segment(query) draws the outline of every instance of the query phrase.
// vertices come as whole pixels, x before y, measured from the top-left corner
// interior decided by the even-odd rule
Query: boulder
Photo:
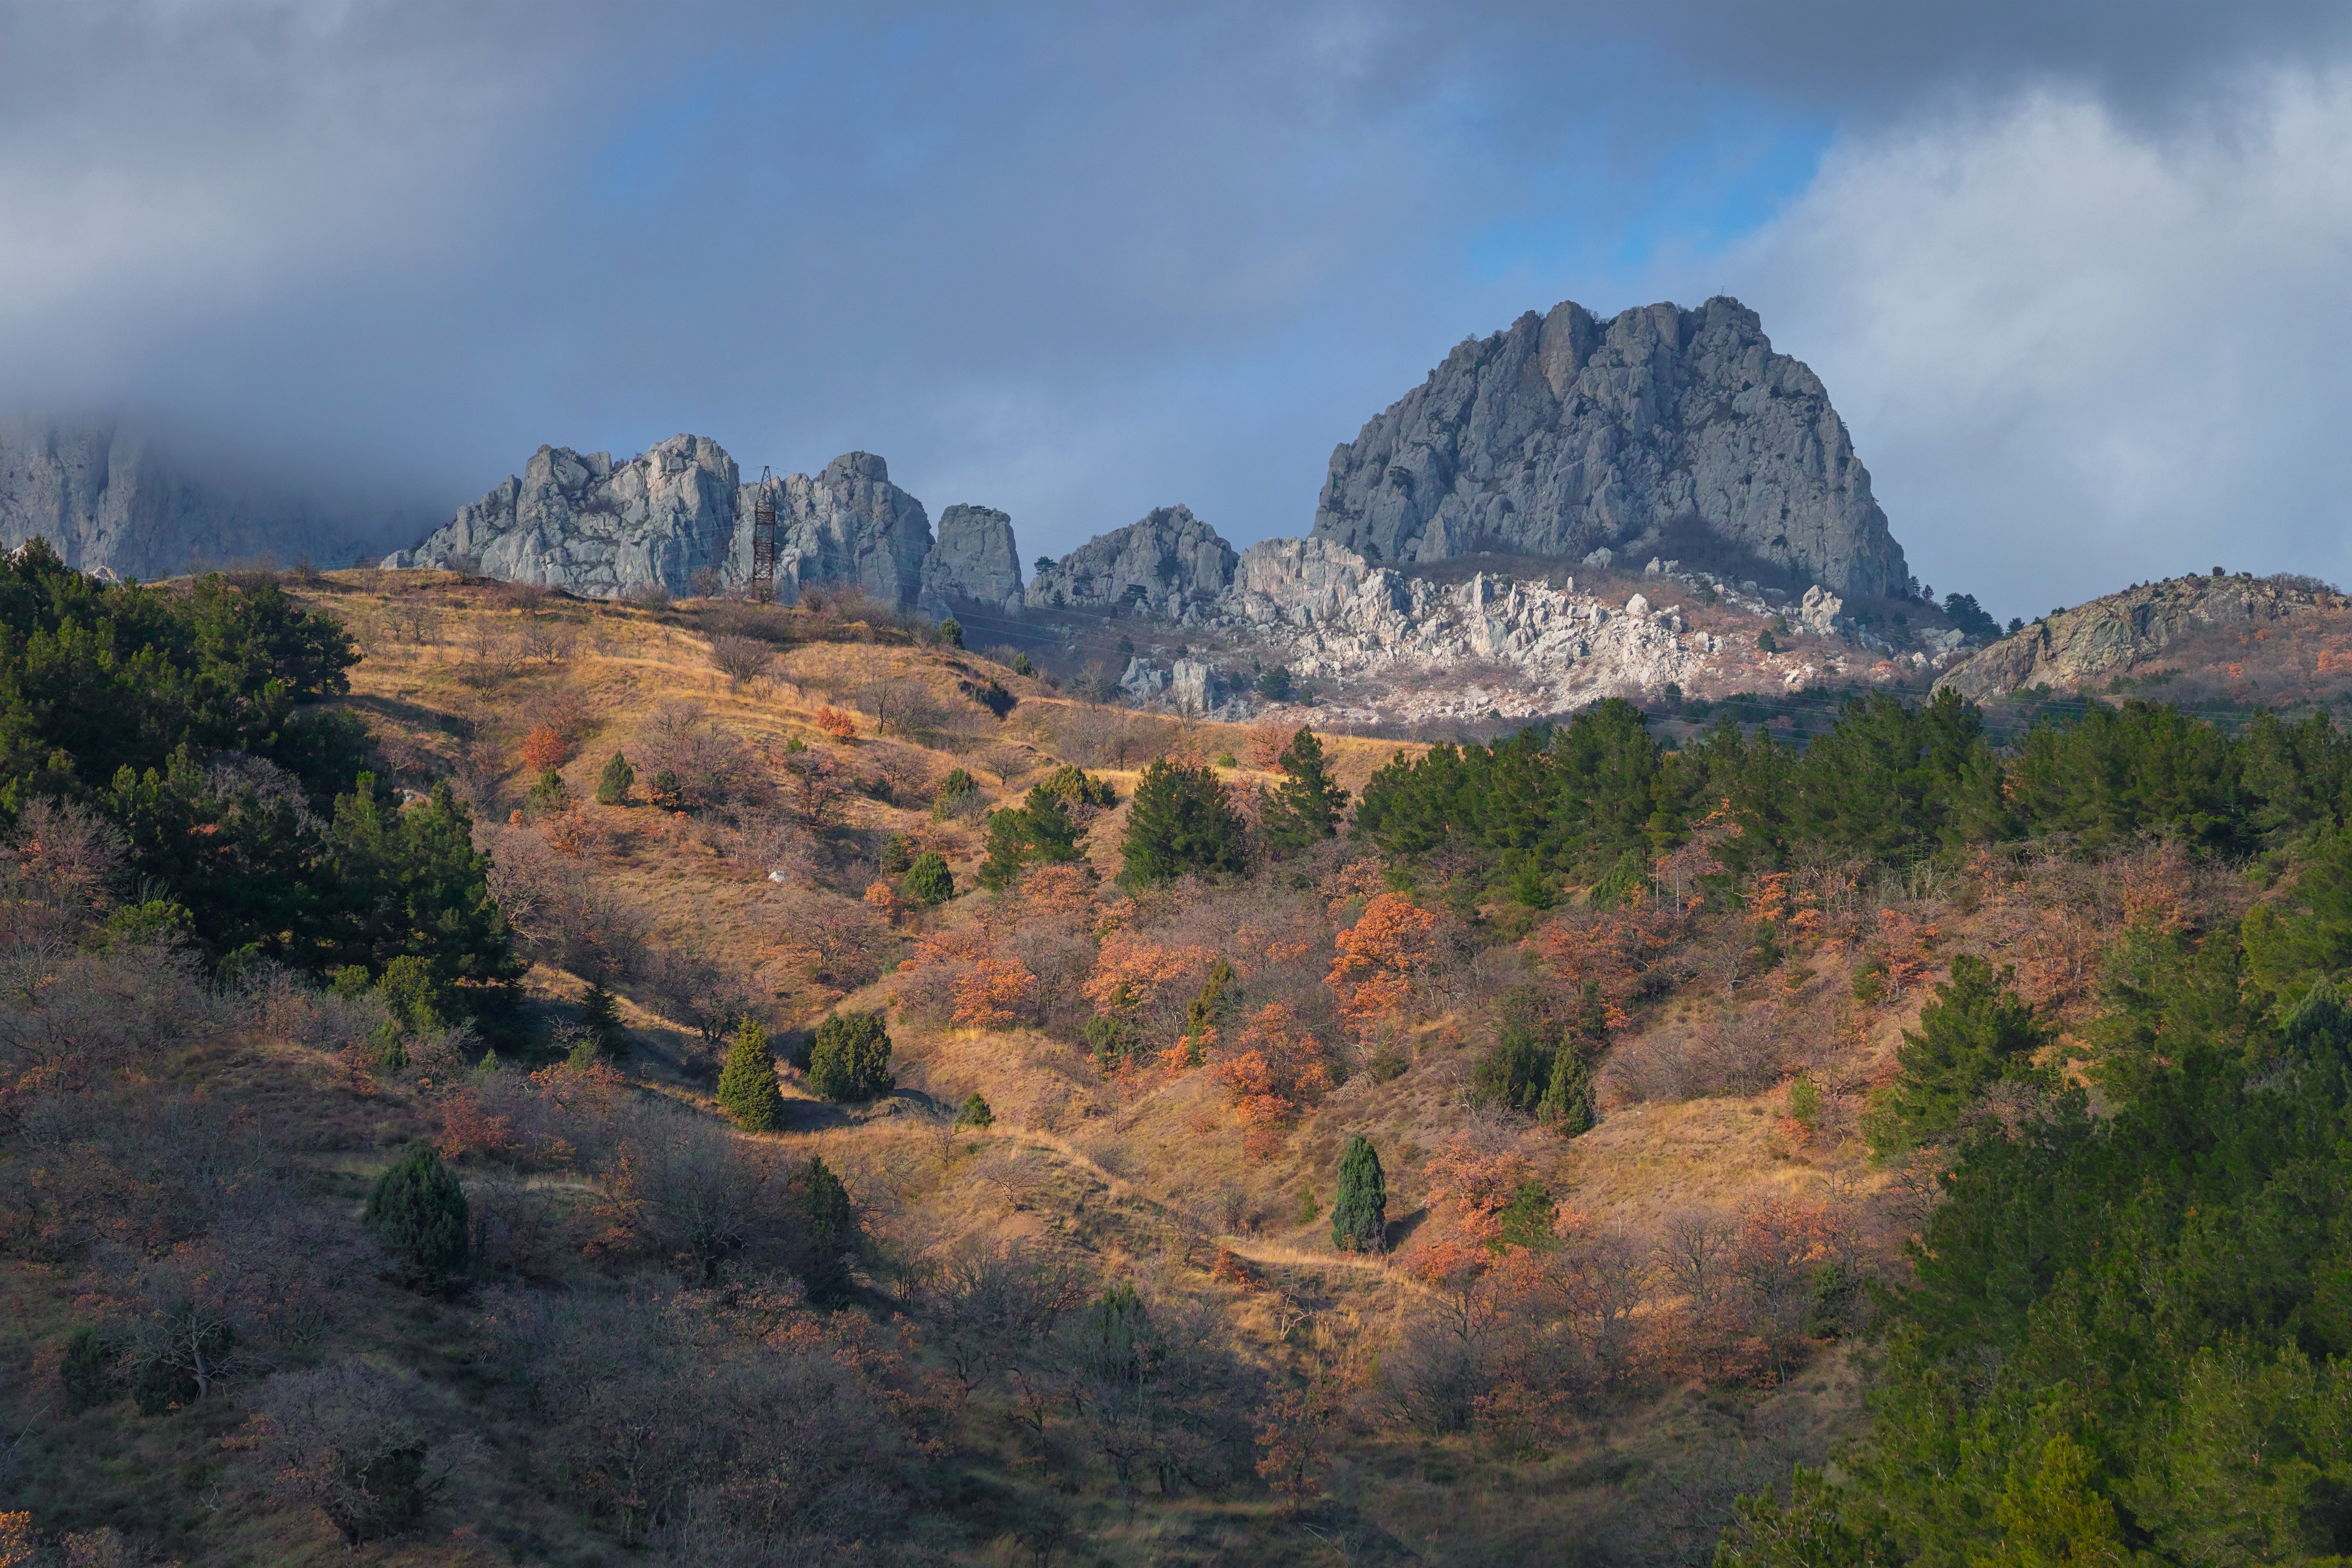
[[[1423,384],[1370,421],[1332,457],[1312,531],[1378,563],[1408,565],[1486,550],[1606,563],[1600,551],[1647,542],[1665,528],[1696,520],[1725,543],[1849,593],[1889,594],[1905,586],[1908,571],[1844,427],[1816,375],[1800,361],[1773,352],[1754,311],[1720,297],[1694,310],[1665,304],[1628,310],[1602,323],[1573,302],[1523,316],[1501,333],[1458,346]]]
[[[1231,545],[1181,505],[1157,509],[1137,522],[1089,541],[1051,566],[1040,569],[1026,589],[1024,602],[1030,610],[1075,609],[1100,614],[1157,616],[1174,623],[1199,619],[1232,582],[1238,560]]]

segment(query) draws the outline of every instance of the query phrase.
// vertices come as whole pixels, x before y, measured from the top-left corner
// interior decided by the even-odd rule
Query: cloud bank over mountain
[[[0,404],[53,411],[127,407],[188,443],[454,510],[543,441],[629,454],[685,428],[786,472],[865,448],[919,495],[1005,509],[1031,548],[1055,554],[1152,506],[1182,501],[1236,542],[1305,530],[1331,449],[1459,342],[1570,297],[1602,310],[1731,292],[1759,310],[1775,346],[1821,373],[1919,574],[2017,613],[2185,564],[2347,570],[2320,424],[2343,404],[2347,375],[2325,353],[2352,211],[2342,8],[2144,4],[1977,7],[1949,17],[1846,2],[1762,8],[1704,0],[1653,7],[1367,5],[1143,13],[1080,6],[577,5],[554,13],[443,4],[95,0],[11,8],[0,20]]]

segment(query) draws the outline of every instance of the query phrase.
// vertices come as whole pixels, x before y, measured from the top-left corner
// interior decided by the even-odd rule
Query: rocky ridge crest
[[[2229,682],[2233,662],[2241,674],[2250,651],[2265,652],[2271,637],[2306,639],[2311,666],[2305,675],[2326,678],[2347,668],[2321,640],[2323,634],[2338,633],[2352,601],[2316,581],[2238,575],[2181,577],[2148,583],[2050,615],[1977,652],[1942,676],[1937,685],[1979,702],[2044,686],[2059,692],[2073,692],[2117,679],[2209,670]]]

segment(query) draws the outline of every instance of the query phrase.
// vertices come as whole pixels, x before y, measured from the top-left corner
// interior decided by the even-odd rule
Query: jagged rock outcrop
[[[1016,615],[1024,605],[1024,583],[1011,517],[996,509],[958,503],[948,506],[939,517],[936,538],[924,565],[923,602],[944,612],[961,600]]]
[[[689,592],[694,573],[707,567],[729,575],[736,543],[739,478],[735,461],[709,437],[680,434],[616,466],[609,454],[542,446],[523,468],[415,547],[388,560],[386,565],[467,568],[496,578],[557,587],[586,596],[612,597],[638,585],[658,585],[677,594]]]
[[[1154,616],[1175,623],[1200,619],[1233,580],[1237,558],[1231,545],[1182,505],[1156,509],[1135,523],[1091,540],[1050,566],[1041,568],[1027,587],[1024,602],[1030,610],[1076,609],[1097,613]]]
[[[816,478],[796,473],[777,482],[779,531],[776,581],[779,596],[790,602],[809,585],[856,584],[887,604],[905,607],[917,604],[932,541],[929,521],[921,503],[889,480],[886,460],[870,453],[854,452],[835,458]],[[742,541],[739,552],[741,574],[748,575],[750,564],[749,522],[753,497],[749,487],[742,500]]]
[[[201,465],[165,450],[136,426],[107,418],[68,423],[34,415],[0,417],[0,543],[11,549],[36,536],[45,537],[69,566],[151,581],[191,570],[272,558],[283,565],[307,556],[320,565],[347,565],[365,552],[372,556],[417,526],[417,510],[397,501],[381,503],[311,494],[299,485],[238,472],[229,462]]]
[[[2044,685],[2063,692],[2107,683],[2117,677],[2170,670],[2195,673],[2205,666],[2228,682],[2252,656],[2286,646],[2271,638],[2307,640],[2307,659],[2322,676],[2330,673],[2330,650],[2321,636],[2341,630],[2350,601],[2315,582],[2231,576],[2189,577],[2149,583],[2052,615],[1988,647],[1948,670],[1937,683],[1975,701]]]
[[[1573,302],[1522,317],[1503,332],[1459,345],[1425,382],[1334,452],[1312,531],[1383,564],[1427,562],[1486,549],[1578,560],[1642,542],[1655,530],[1696,519],[1724,542],[1843,593],[1884,594],[1904,585],[1908,571],[1843,426],[1818,378],[1801,362],[1772,351],[1754,311],[1719,297],[1691,311],[1666,303],[1626,311],[1603,323]]]
[[[710,438],[681,433],[618,465],[607,455],[543,446],[524,468],[415,546],[386,560],[386,566],[466,566],[493,577],[559,587],[584,596],[613,597],[642,584],[690,593],[697,572],[710,568],[723,588],[748,581],[751,562],[751,531],[760,484],[741,484],[736,462]],[[856,452],[838,457],[815,477],[799,473],[769,482],[778,518],[776,582],[779,596],[793,601],[805,587],[855,584],[894,606],[912,606],[920,594],[932,538],[921,503],[890,481],[882,458]]]

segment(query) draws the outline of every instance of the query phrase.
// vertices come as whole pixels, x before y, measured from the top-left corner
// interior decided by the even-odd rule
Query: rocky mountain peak
[[[1847,434],[1819,380],[1804,363],[1772,350],[1755,312],[1726,297],[1690,310],[1663,303],[1627,310],[1603,322],[1572,301],[1522,316],[1501,332],[1458,345],[1425,381],[1334,451],[1312,531],[1381,563],[1425,563],[1482,550],[1579,560],[1597,548],[1639,546],[1670,530],[1698,524],[1724,546],[1843,593],[1887,594],[1904,586],[1908,571]]]
[[[1135,523],[1093,539],[1050,566],[1041,567],[1026,590],[1025,603],[1031,610],[1066,608],[1101,613],[1152,615],[1176,623],[1199,615],[1232,583],[1238,557],[1228,542],[1181,504],[1155,509]]]

